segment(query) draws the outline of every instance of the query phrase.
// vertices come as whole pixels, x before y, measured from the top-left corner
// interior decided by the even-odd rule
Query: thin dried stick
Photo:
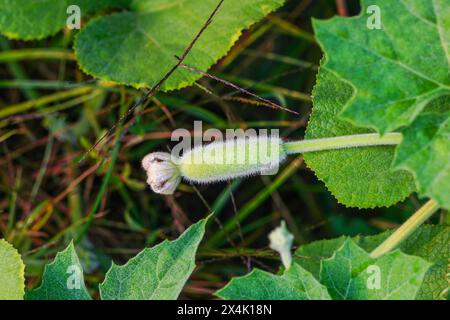
[[[345,0],[336,0],[337,11],[340,16],[348,16],[348,12],[346,2]]]
[[[193,72],[200,74],[204,76],[212,79],[230,87],[238,91],[253,97],[266,103],[266,104],[274,109],[279,109],[292,113],[296,115],[299,115],[299,113],[295,111],[281,106],[269,100],[259,96],[247,90],[236,85],[229,81],[225,80],[213,75],[182,63],[179,66]],[[176,56],[177,59],[180,60],[180,58]]]
[[[158,91],[162,85],[177,69],[182,63],[192,49],[195,44],[203,33],[212,22],[213,18],[216,14],[222,5],[225,0],[220,0],[220,1],[205,23],[186,49],[180,59],[165,75],[157,84],[150,89],[130,108],[128,110],[101,138],[97,140],[94,144],[83,156],[80,160],[79,163],[83,162],[90,153],[107,137],[115,130],[117,126],[123,123],[123,121],[131,115],[135,109],[142,105],[145,101]]]

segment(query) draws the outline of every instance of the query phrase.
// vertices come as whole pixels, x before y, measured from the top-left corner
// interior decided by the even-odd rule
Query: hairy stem
[[[420,226],[429,218],[439,209],[439,205],[435,200],[431,199],[417,211],[405,222],[389,237],[374,250],[370,254],[372,258],[376,258],[390,251],[400,244],[404,240],[408,237]]]
[[[376,133],[371,134],[362,134],[325,138],[286,142],[284,145],[285,151],[289,154],[293,154],[311,152],[354,147],[390,145],[398,145],[402,139],[402,135],[399,133],[387,133],[382,136]]]

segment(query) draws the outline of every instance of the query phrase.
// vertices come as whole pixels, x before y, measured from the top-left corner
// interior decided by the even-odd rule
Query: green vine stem
[[[312,139],[289,142],[284,143],[284,148],[287,154],[292,154],[338,149],[369,146],[390,145],[398,145],[402,139],[402,133],[387,133],[381,137],[379,134],[373,133],[375,134],[362,134],[342,136],[328,138]]]
[[[390,251],[400,244],[404,240],[408,237],[420,226],[429,218],[439,209],[439,205],[435,200],[431,199],[417,211],[405,222],[389,237],[374,250],[370,254],[372,258],[376,258]]]

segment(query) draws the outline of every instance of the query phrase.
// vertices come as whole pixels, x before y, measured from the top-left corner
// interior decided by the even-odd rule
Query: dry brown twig
[[[261,97],[228,81],[202,71],[190,66],[183,64],[183,62],[194,46],[197,41],[212,22],[214,17],[217,13],[225,0],[220,0],[218,4],[197,34],[183,53],[181,57],[175,56],[177,58],[177,62],[164,76],[157,84],[150,89],[131,107],[127,111],[105,134],[101,136],[83,156],[79,161],[81,164],[91,152],[105,139],[110,136],[112,132],[130,116],[133,112],[158,91],[166,80],[180,67],[213,79],[237,90],[264,102],[268,106],[273,108],[283,110],[298,115],[296,111],[283,107],[267,99]],[[121,135],[120,140],[129,128],[134,124],[138,117],[134,117],[127,125],[127,127]]]
[[[214,17],[222,5],[225,0],[220,0],[218,4],[209,17],[205,23],[199,31],[186,49],[178,61],[164,76],[159,82],[150,89],[131,107],[127,111],[110,129],[97,140],[94,144],[83,156],[78,163],[82,163],[91,152],[107,137],[134,112],[134,110],[140,106],[148,99],[158,91],[164,83],[178,68],[182,64],[184,60],[192,49],[195,44],[207,28],[212,22]]]

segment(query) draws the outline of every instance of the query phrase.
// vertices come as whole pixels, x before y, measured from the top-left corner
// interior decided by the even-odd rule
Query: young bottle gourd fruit
[[[214,142],[205,146],[201,145],[195,147],[178,157],[165,152],[153,152],[144,157],[142,165],[147,174],[147,182],[153,191],[160,194],[168,195],[173,194],[182,179],[192,183],[206,184],[261,174],[275,174],[281,164],[289,154],[296,154],[308,152],[317,152],[334,149],[384,145],[395,145],[401,142],[402,137],[401,133],[388,133],[382,136],[374,133],[297,141],[285,142],[277,137],[268,136],[240,137],[236,139]]]

